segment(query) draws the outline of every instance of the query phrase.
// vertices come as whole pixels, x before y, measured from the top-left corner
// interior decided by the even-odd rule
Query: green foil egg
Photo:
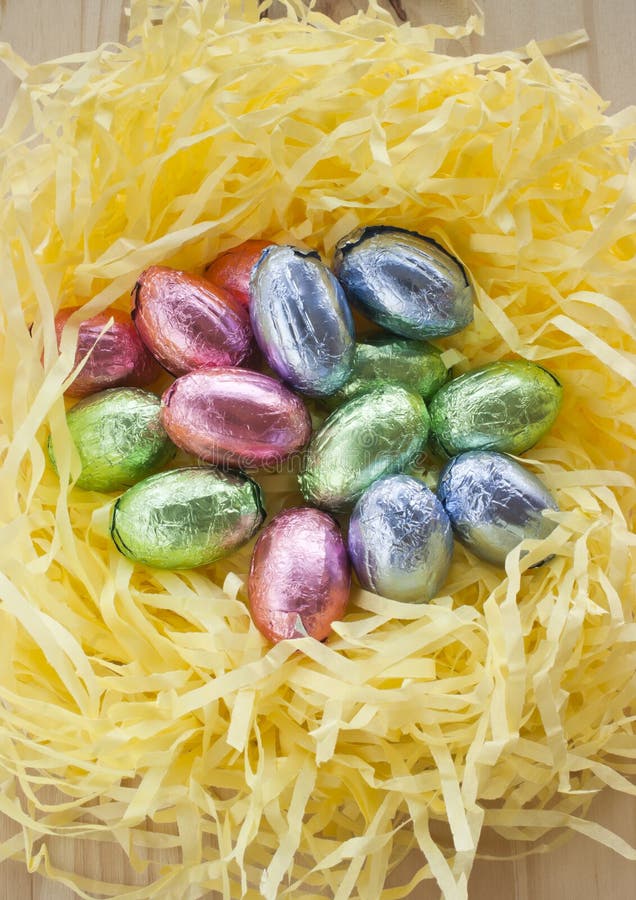
[[[117,491],[131,486],[166,463],[177,452],[160,422],[161,399],[150,392],[134,388],[112,388],[93,395],[77,403],[67,414],[67,425],[83,466],[76,485],[83,489],[104,492]],[[48,450],[52,465],[57,471],[53,444],[49,438]]]
[[[362,493],[379,477],[403,471],[417,458],[424,448],[429,433],[429,416],[423,398],[396,384],[386,384],[374,387],[350,400],[330,415],[313,437],[306,452],[303,469],[299,478],[302,493],[307,501],[319,507],[335,512],[348,510]]]
[[[427,400],[447,381],[449,373],[442,359],[442,351],[427,341],[417,341],[391,336],[380,336],[356,344],[352,374],[343,387],[330,396],[322,399],[326,406],[333,409],[355,396],[379,384],[388,383],[398,383]]]
[[[139,483],[120,497],[114,507],[110,533],[119,551],[129,558],[153,567],[169,569],[187,569],[209,564],[236,551],[254,535],[266,517],[260,487],[242,472],[227,472],[211,467],[189,467],[159,473]]]
[[[492,363],[466,373],[443,386],[430,401],[431,433],[434,445],[450,456],[469,450],[491,450],[519,455],[532,447],[545,435],[556,419],[562,402],[562,386],[555,376],[546,369],[524,360],[512,360]]]

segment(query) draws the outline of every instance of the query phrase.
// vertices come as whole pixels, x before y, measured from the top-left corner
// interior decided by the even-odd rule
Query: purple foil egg
[[[278,463],[304,448],[311,436],[311,418],[302,400],[273,378],[260,373],[244,369],[220,368],[200,370],[180,377],[165,392],[162,402],[162,422],[166,431],[177,446],[209,462],[234,467],[260,467]]]
[[[252,557],[248,586],[249,605],[253,621],[264,636],[274,643],[286,639],[309,636],[322,641],[329,635],[332,623],[344,616],[350,591],[350,567],[343,539],[337,524],[328,514],[312,508],[305,507],[286,510],[275,517],[258,538]]]
[[[246,308],[229,294],[206,279],[166,267],[154,266],[145,270],[140,276],[133,291],[135,306],[132,316],[139,335],[146,346],[163,367],[173,374],[180,375],[202,367],[237,366],[249,359],[255,349],[249,314]]]

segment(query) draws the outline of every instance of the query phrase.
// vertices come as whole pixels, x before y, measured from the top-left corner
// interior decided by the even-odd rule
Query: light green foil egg
[[[546,369],[524,360],[512,360],[492,363],[467,373],[449,382],[440,389],[430,401],[431,433],[433,444],[450,457],[469,450],[491,450],[519,455],[533,446],[548,432],[557,417],[562,401],[562,386],[555,376]]]
[[[76,483],[78,487],[93,491],[106,492],[121,490],[134,484],[166,463],[177,452],[160,422],[161,401],[155,394],[136,388],[112,388],[88,397],[76,404],[67,415],[68,428],[79,455],[82,467],[81,473]],[[52,465],[57,471],[53,444],[49,438],[48,450]]]
[[[207,565],[234,552],[253,536],[264,520],[265,512],[259,485],[240,472],[227,472],[211,467],[190,467],[167,471],[153,476],[137,484],[120,497],[114,507],[110,533],[119,551],[130,559],[158,568],[184,569]]]
[[[303,469],[299,479],[302,492],[308,502],[331,511],[344,511],[352,505],[369,485],[381,476],[402,471],[410,465],[423,450],[429,431],[429,416],[424,402],[420,396],[394,383],[377,386],[347,402],[328,417],[313,437],[306,453]]]
[[[442,359],[442,351],[429,342],[412,340],[391,336],[375,337],[356,344],[352,375],[343,387],[330,396],[322,399],[326,406],[333,409],[355,396],[379,384],[388,383],[397,383],[420,395],[425,399],[429,398],[447,381],[449,373]]]

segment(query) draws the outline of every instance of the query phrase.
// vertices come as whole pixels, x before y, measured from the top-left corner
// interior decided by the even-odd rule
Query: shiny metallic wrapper
[[[131,486],[159,468],[175,454],[176,449],[162,426],[160,416],[160,399],[154,394],[135,388],[113,388],[88,397],[77,403],[67,414],[67,424],[81,461],[82,469],[76,484],[80,488],[102,492],[118,491]],[[54,448],[49,440],[49,455],[55,468]]]
[[[82,321],[79,327],[74,367],[76,367],[87,357],[85,364],[65,393],[73,397],[83,397],[110,388],[121,386],[143,387],[158,378],[162,370],[142,342],[129,315],[119,310],[107,310]],[[62,308],[55,317],[56,336],[59,347],[65,325],[72,314],[78,311],[80,306]],[[102,333],[111,318],[113,323]]]
[[[397,383],[427,399],[437,392],[448,379],[449,373],[442,359],[442,351],[430,343],[386,335],[356,342],[352,375],[343,387],[323,401],[329,408],[333,409],[355,396],[379,384],[388,383]]]
[[[144,344],[164,368],[177,376],[202,367],[223,366],[238,366],[250,358],[255,349],[248,311],[240,302],[205,278],[200,278],[185,272],[161,266],[152,266],[141,274],[133,291],[135,306],[132,314],[135,326]]]
[[[420,480],[404,474],[397,474],[377,480],[362,495],[354,508],[349,522],[348,548],[351,561],[361,586],[391,599],[409,602],[426,602],[436,596],[447,576],[453,552],[453,542],[451,525],[443,506],[433,492]]]
[[[112,537],[120,552],[131,559],[153,567],[168,569],[186,569],[207,565],[236,551],[254,535],[264,520],[265,512],[259,486],[242,473],[222,471],[212,467],[191,467],[162,472],[143,481],[123,494],[114,506],[111,528]]]
[[[281,378],[298,391],[313,396],[328,396],[342,386],[351,373],[354,351],[354,324],[343,290],[331,272],[321,261],[317,253],[304,251],[290,246],[273,246],[264,250],[253,271],[250,288],[251,293],[250,312],[255,338],[269,365]]]
[[[414,232],[389,226],[371,226],[357,229],[338,242],[334,259],[334,270],[350,302],[358,307],[368,318],[394,333],[413,339],[422,339],[453,334],[468,326],[473,320],[473,291],[459,262],[433,241]]]
[[[546,487],[538,478],[509,456],[500,453],[487,451],[470,451],[452,458],[442,471],[438,487],[438,495],[449,517],[457,537],[478,557],[502,567],[508,553],[524,539],[545,539],[552,531],[556,524],[542,515],[545,510],[558,510],[558,504]]]
[[[254,549],[249,576],[248,593],[251,615],[258,629],[272,642],[308,636],[322,641],[329,635],[333,621],[342,618],[346,610],[350,588],[350,567],[344,542],[337,523],[326,513],[310,508],[288,509],[276,516],[260,535]]]
[[[425,445],[429,428],[429,416],[424,402],[421,397],[398,385],[381,385],[353,398],[330,415],[311,439],[305,458],[300,480],[301,491],[308,502],[331,511],[346,511],[377,478],[404,470],[418,457]]]
[[[218,465],[236,467],[258,467],[276,464],[304,448],[311,435],[311,418],[302,400],[278,381],[264,374],[237,368],[201,369],[178,378],[166,391],[162,400],[162,423],[176,445],[200,458]]]
[[[250,295],[250,282],[252,271],[262,252],[265,248],[273,244],[269,240],[247,240],[239,245],[221,254],[209,264],[205,271],[205,277],[216,285],[229,292],[232,296],[246,307],[249,307]]]
[[[554,375],[546,369],[524,360],[510,360],[488,364],[450,381],[436,393],[429,404],[432,437],[436,446],[449,456],[471,449],[486,449],[515,454],[520,454],[532,447],[544,436],[556,420],[562,401],[562,386]]]

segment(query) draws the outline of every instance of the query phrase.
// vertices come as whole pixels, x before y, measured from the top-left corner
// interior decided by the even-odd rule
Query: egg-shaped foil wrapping
[[[121,553],[133,560],[162,569],[186,569],[207,565],[236,551],[254,535],[266,517],[260,487],[243,473],[222,471],[213,467],[189,467],[162,472],[139,483],[121,496],[114,507],[110,534]]]
[[[142,387],[151,383],[161,374],[161,369],[142,342],[129,315],[119,310],[108,310],[84,320],[79,326],[74,366],[76,367],[86,358],[85,364],[65,393],[73,397],[83,397],[110,388],[121,386],[133,386]],[[55,317],[55,326],[58,348],[61,341],[63,329],[71,315],[81,307],[74,306],[61,309]],[[111,318],[113,323],[104,331]]]
[[[160,422],[160,399],[154,394],[135,388],[112,388],[87,397],[77,403],[67,414],[67,426],[80,458],[82,469],[76,484],[83,489],[104,492],[121,490],[134,484],[160,467],[177,452]],[[49,439],[49,454],[52,464],[56,468],[53,443]]]
[[[385,383],[398,383],[426,399],[433,395],[448,379],[449,373],[442,359],[442,351],[429,342],[411,340],[390,335],[385,335],[356,342],[352,374],[344,386],[329,397],[323,399],[325,404],[332,409],[370,388]]]
[[[297,390],[311,396],[327,396],[340,388],[350,376],[353,363],[355,341],[353,320],[342,288],[331,272],[321,261],[317,253],[304,251],[291,246],[273,246],[263,251],[253,271],[250,288],[250,312],[255,338],[269,365],[280,377]]]
[[[451,459],[442,471],[438,487],[438,494],[458,538],[478,557],[499,566],[504,566],[507,554],[525,539],[546,539],[555,527],[555,523],[543,515],[546,510],[558,510],[558,504],[545,485],[533,474],[512,458],[504,454],[490,451],[468,451]]]
[[[208,280],[169,267],[153,266],[141,273],[133,291],[135,305],[132,315],[137,330],[145,345],[164,368],[173,374],[180,375],[198,368],[218,366],[237,366],[250,358],[255,349],[248,310],[228,293]]]
[[[433,492],[420,480],[404,474],[396,474],[375,481],[362,495],[355,506],[349,523],[348,548],[351,562],[362,587],[391,599],[408,602],[426,602],[434,598],[446,580],[453,552],[453,542],[451,525],[443,506]]]
[[[488,364],[450,381],[437,392],[430,402],[431,432],[435,446],[449,456],[471,449],[486,449],[515,454],[519,454],[530,448],[544,436],[556,419],[562,402],[562,387],[554,375],[546,369],[524,360],[510,360]]]
[[[350,567],[344,542],[338,525],[328,514],[312,508],[295,508],[279,513],[263,531],[256,542],[252,558],[248,586],[249,607],[254,623],[266,638],[274,643],[286,639],[310,636],[321,641],[329,635],[332,623],[345,615],[350,589]]]
[[[474,295],[461,264],[435,242],[415,232],[389,226],[370,226],[357,229],[338,242],[334,259],[334,270],[350,302],[359,308],[368,318],[394,333],[413,339],[423,339],[456,333],[472,323]]]
[[[311,435],[311,418],[302,400],[270,376],[244,369],[220,368],[200,370],[180,377],[165,392],[162,402],[162,421],[173,442],[186,451],[214,464],[233,467],[258,467],[276,464],[304,448]]]
[[[265,248],[272,245],[271,241],[253,239],[245,242],[221,254],[212,261],[205,270],[205,276],[216,285],[229,292],[234,298],[247,307],[250,299],[250,280],[252,271],[262,252]]]
[[[378,386],[353,398],[330,415],[312,438],[305,455],[303,469],[299,478],[302,493],[308,502],[331,511],[346,511],[377,478],[404,470],[419,456],[425,446],[429,429],[429,416],[423,399],[400,386],[391,384]]]

